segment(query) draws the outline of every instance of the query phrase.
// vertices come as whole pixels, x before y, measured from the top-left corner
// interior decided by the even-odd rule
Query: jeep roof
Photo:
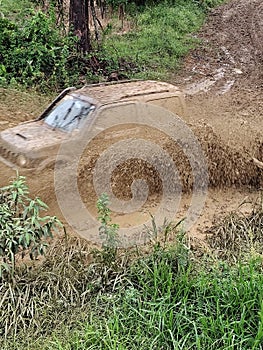
[[[112,83],[104,83],[84,86],[83,88],[74,91],[70,94],[76,95],[87,96],[91,98],[99,104],[106,104],[128,100],[135,100],[133,99],[144,100],[145,96],[149,95],[152,97],[157,94],[172,95],[181,94],[179,89],[175,86],[171,84],[163,82],[151,81],[128,81]]]

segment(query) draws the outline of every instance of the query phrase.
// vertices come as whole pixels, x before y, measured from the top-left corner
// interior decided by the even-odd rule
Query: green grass
[[[39,278],[26,281],[32,294],[27,303],[39,302],[38,314],[35,318],[36,324],[32,323],[23,331],[18,332],[15,337],[2,344],[1,349],[60,350],[85,350],[89,349],[114,350],[194,349],[207,350],[224,350],[228,349],[243,350],[262,349],[263,339],[263,279],[262,258],[251,258],[249,262],[230,265],[226,262],[218,261],[208,257],[196,258],[183,239],[177,239],[177,243],[172,246],[165,248],[155,244],[151,253],[146,256],[139,256],[131,263],[112,269],[103,265],[83,265],[86,247],[80,244],[64,249],[65,243],[52,250],[45,267],[41,266],[34,272]],[[40,303],[38,297],[43,296]]]
[[[35,4],[33,1],[27,0],[0,0],[0,12],[3,16],[12,20],[17,21],[23,20],[24,22],[24,17],[28,15],[33,14]]]
[[[221,261],[213,252],[213,246],[194,246],[185,235],[178,231],[178,226],[168,225],[164,231],[170,235],[163,241],[157,237],[155,223],[149,231],[151,241],[145,253],[145,247],[127,251],[117,251],[115,256],[105,254],[106,250],[92,250],[84,240],[71,238],[66,235],[49,248],[46,259],[30,267],[17,267],[14,280],[0,280],[0,350],[98,350],[158,350],[162,349],[239,350],[263,350],[263,260],[261,238],[258,232],[262,231],[262,202],[259,197],[259,205],[255,205],[251,213],[246,216],[231,216],[231,225],[223,224],[223,233],[215,245],[227,243],[228,254],[222,255]],[[236,251],[237,243],[246,253],[237,255],[235,259],[229,258],[231,250]],[[254,233],[254,240],[241,240],[246,230]],[[234,235],[234,226],[239,228]]]
[[[198,42],[192,34],[200,28],[204,21],[205,17],[205,13],[202,8],[192,1],[185,1],[184,3],[179,1],[172,4],[164,2],[154,6],[147,7],[141,12],[137,13],[136,18],[130,18],[134,25],[134,29],[123,35],[112,34],[105,37],[105,41],[103,46],[104,50],[114,57],[124,57],[125,59],[134,63],[140,67],[140,72],[135,74],[142,76],[148,76],[155,77],[177,69],[181,58]]]
[[[209,273],[202,271],[195,275],[190,268],[175,274],[172,265],[167,263],[166,258],[162,258],[152,267],[147,266],[137,271],[138,279],[122,293],[113,297],[108,296],[108,300],[98,298],[96,310],[100,310],[103,304],[106,311],[103,316],[93,313],[85,323],[75,332],[67,332],[67,338],[54,337],[46,349],[63,350],[76,349],[80,350],[91,349],[107,349],[111,350],[138,349],[146,350],[153,349],[212,349],[216,350],[237,349],[243,350],[260,349],[263,342],[263,293],[262,288],[263,278],[260,264],[253,262],[246,266],[240,265],[230,269],[227,265],[223,267],[214,267]]]

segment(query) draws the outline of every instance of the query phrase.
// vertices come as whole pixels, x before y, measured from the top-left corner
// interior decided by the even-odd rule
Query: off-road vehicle
[[[65,89],[47,108],[37,119],[22,123],[14,127],[5,130],[0,133],[0,160],[9,166],[14,168],[35,169],[42,169],[50,164],[55,162],[57,153],[62,142],[74,140],[79,137],[82,129],[95,118],[99,117],[101,112],[106,110],[110,110],[123,105],[140,103],[153,104],[164,108],[180,116],[184,113],[184,100],[182,92],[176,87],[168,83],[152,81],[125,81],[127,82],[109,83],[105,83],[85,86],[79,89],[71,88]]]

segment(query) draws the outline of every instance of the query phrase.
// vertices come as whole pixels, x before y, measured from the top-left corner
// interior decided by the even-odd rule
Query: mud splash
[[[209,187],[213,188],[240,187],[244,187],[259,188],[263,180],[262,171],[253,161],[251,154],[259,160],[263,160],[263,144],[256,140],[252,149],[248,150],[243,147],[243,151],[234,150],[224,144],[224,142],[215,133],[210,126],[204,124],[197,127],[191,126],[200,143],[205,155],[208,167],[209,183]],[[162,183],[159,174],[153,166],[140,159],[130,159],[119,165],[113,172],[111,179],[111,186],[116,197],[127,200],[131,199],[132,193],[131,189],[133,182],[138,179],[145,180],[149,188],[149,195],[161,195],[162,191]],[[155,130],[151,132],[151,141],[161,146],[172,158],[179,173],[180,181],[184,192],[188,192],[192,190],[193,186],[192,169],[183,149],[163,135]],[[89,151],[82,160],[82,164],[79,169],[79,176],[78,180],[80,191],[85,198],[92,198],[91,193],[93,178],[94,168],[104,148],[92,145],[92,151],[96,150],[97,155]],[[124,130],[123,132],[124,138],[130,133]]]
[[[210,192],[204,214],[200,221],[200,231],[211,222],[214,213],[229,211],[231,206],[236,205],[245,197],[262,186],[263,171],[253,161],[253,157],[263,162],[262,117],[263,113],[262,92],[263,10],[262,0],[232,0],[212,12],[209,20],[198,36],[203,40],[203,45],[194,51],[186,58],[183,70],[172,77],[170,81],[186,90],[188,109],[185,120],[197,137],[206,156],[208,168]],[[116,221],[128,226],[149,216],[149,210],[157,208],[162,192],[162,184],[157,172],[152,166],[139,159],[130,159],[117,167],[112,174],[111,181],[114,194],[119,198],[129,200],[132,195],[131,186],[134,180],[143,179],[147,182],[149,190],[149,200],[146,206],[132,216],[120,216],[113,214]],[[0,110],[0,130],[15,125],[20,122],[34,118],[42,110],[45,103],[52,98],[1,89]],[[191,166],[182,148],[160,133],[146,130],[136,134],[159,145],[170,154],[178,170],[184,193],[182,207],[188,205],[193,183]],[[97,198],[93,186],[92,176],[96,162],[102,153],[111,143],[111,136],[91,148],[82,158],[79,168],[78,186],[84,202],[96,214],[95,203]],[[30,175],[28,179],[31,192],[40,196],[50,207],[51,213],[61,217],[53,187],[53,174],[51,169],[45,171],[39,176]],[[14,173],[0,164],[0,177],[1,185],[5,185]],[[120,132],[120,138],[129,134]]]

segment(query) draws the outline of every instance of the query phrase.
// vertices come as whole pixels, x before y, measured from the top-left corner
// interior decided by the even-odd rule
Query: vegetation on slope
[[[127,30],[119,30],[120,22],[113,15],[101,31],[101,39],[99,43],[93,38],[93,50],[84,56],[77,52],[76,47],[77,37],[70,34],[65,34],[65,26],[58,25],[55,8],[50,6],[48,11],[42,9],[40,5],[36,6],[39,1],[32,2],[25,0],[19,2],[11,0],[1,0],[0,30],[0,84],[4,86],[10,84],[15,85],[32,86],[42,90],[59,90],[66,86],[111,79],[112,73],[119,79],[135,77],[152,78],[165,77],[168,73],[177,69],[181,58],[196,42],[193,33],[199,29],[203,22],[209,8],[221,2],[220,0],[200,1],[195,0],[146,3],[142,6],[129,3],[127,7],[126,22],[130,25]]]

